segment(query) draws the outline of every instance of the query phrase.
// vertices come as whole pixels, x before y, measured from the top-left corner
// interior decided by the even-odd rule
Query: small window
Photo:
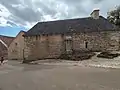
[[[36,36],[36,40],[38,40],[38,36]]]
[[[46,36],[48,37],[48,33]]]
[[[17,43],[14,44],[17,46]]]
[[[85,42],[85,48],[88,48],[88,42]]]

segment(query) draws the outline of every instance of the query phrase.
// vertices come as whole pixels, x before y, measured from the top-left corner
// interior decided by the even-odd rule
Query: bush
[[[120,54],[116,53],[115,54],[108,52],[101,52],[101,53],[97,55],[97,57],[104,58],[112,59],[119,56]]]
[[[76,58],[76,60],[83,60],[92,59],[90,58],[96,54],[92,52],[83,52],[81,53],[80,53],[75,56]]]
[[[67,53],[61,54],[62,55],[58,58],[62,59],[71,60],[77,61],[89,59],[96,54],[92,52],[82,51],[83,52],[79,51],[76,51],[75,53],[75,51],[71,54],[65,54]]]
[[[72,55],[71,55],[64,53],[65,54],[61,54],[59,58],[59,59],[63,59],[70,60],[72,59]]]
[[[37,61],[35,60],[23,60],[22,63],[24,63],[28,64],[32,62],[33,61]]]

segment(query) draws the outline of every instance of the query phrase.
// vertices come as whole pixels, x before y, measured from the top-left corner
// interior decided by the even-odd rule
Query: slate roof
[[[5,35],[0,35],[0,38],[8,47],[14,39],[14,37],[4,36]]]
[[[8,46],[6,47],[1,41],[0,44],[0,58],[2,56],[6,56],[7,54],[7,52],[8,48],[7,48],[13,40],[14,38],[15,37],[3,36],[5,35],[0,35],[0,40],[1,40]]]
[[[25,35],[26,31],[21,30],[16,36],[15,39],[20,33],[24,33]]]
[[[65,34],[75,32],[95,32],[108,30],[112,30],[116,29],[114,25],[110,23],[107,19],[101,16],[99,16],[99,19],[94,19],[90,17],[82,18],[71,19],[63,20],[52,21],[44,22],[40,22],[38,23],[28,31],[26,32],[25,36],[31,36],[43,34]]]
[[[7,50],[7,47],[6,49],[5,45],[3,45],[0,41],[0,52],[4,50]]]

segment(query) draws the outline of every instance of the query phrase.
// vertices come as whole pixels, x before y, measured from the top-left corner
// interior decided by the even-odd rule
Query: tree
[[[107,15],[108,13],[107,19],[112,23],[120,27],[120,6],[118,7],[117,7],[113,10],[108,12]]]

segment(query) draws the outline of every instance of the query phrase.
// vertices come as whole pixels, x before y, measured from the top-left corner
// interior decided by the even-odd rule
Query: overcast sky
[[[107,16],[107,12],[117,6],[120,5],[120,0],[0,0],[0,34],[14,36],[21,30],[28,30],[34,25],[38,22],[41,21],[48,21],[62,19],[76,18],[80,17],[80,18],[84,17],[88,17],[94,8],[99,8],[100,10],[100,14],[105,17]]]

